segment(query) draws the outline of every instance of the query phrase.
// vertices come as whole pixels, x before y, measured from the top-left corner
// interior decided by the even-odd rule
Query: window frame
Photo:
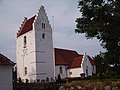
[[[42,39],[45,39],[45,33],[42,34]]]
[[[63,72],[63,68],[61,67],[59,67],[60,74],[64,73]]]
[[[24,41],[23,39],[24,43],[24,49],[26,47],[27,43],[27,36],[24,36]]]
[[[45,29],[45,23],[42,23],[42,29]]]

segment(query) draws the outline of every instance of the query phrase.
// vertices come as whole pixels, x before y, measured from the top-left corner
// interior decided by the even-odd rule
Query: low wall
[[[102,80],[104,81],[98,80],[85,80],[81,81],[73,81],[68,83],[64,85],[64,90],[120,90],[120,80]],[[63,90],[62,88],[61,90]]]

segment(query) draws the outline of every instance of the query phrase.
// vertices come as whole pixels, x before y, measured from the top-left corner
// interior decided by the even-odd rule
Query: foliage
[[[88,39],[96,37],[98,40],[102,42],[101,45],[102,47],[106,49],[106,52],[104,54],[104,59],[107,65],[109,66],[111,64],[117,67],[120,67],[120,1],[118,0],[79,0],[79,3],[78,8],[79,8],[82,15],[81,17],[76,19],[76,23],[77,23],[76,27],[77,27],[75,31],[78,33],[85,33],[85,35]]]
[[[106,64],[104,60],[104,54],[100,53],[100,54],[94,57],[95,62],[96,66],[96,71],[98,72],[96,72],[98,76],[104,77],[103,76],[104,72],[105,74],[106,68]]]

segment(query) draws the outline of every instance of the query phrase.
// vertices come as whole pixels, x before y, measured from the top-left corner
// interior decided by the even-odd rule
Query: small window
[[[62,75],[63,71],[62,67],[59,67],[59,70]]]
[[[70,75],[72,75],[72,72],[69,72]]]
[[[26,47],[27,41],[27,37],[25,35],[24,37],[24,47]]]
[[[45,23],[42,23],[42,29],[45,29]]]
[[[86,69],[86,75],[88,78],[88,69]]]
[[[27,67],[24,67],[24,72],[26,76],[27,74]]]
[[[45,33],[42,34],[42,39],[45,39]]]

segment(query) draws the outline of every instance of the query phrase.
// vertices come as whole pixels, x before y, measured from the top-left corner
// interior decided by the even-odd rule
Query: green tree
[[[102,47],[106,49],[105,55],[104,58],[105,61],[108,66],[111,64],[115,66],[116,67],[120,67],[120,0],[79,0],[79,2],[78,7],[82,15],[78,18],[76,20],[76,27],[75,31],[78,33],[85,33],[85,35],[88,39],[96,37],[98,40],[102,42],[101,45]]]
[[[96,73],[100,75],[100,76],[105,73],[106,69],[106,63],[104,61],[104,54],[100,53],[100,54],[94,57],[95,62],[96,66],[96,70],[97,72]]]

